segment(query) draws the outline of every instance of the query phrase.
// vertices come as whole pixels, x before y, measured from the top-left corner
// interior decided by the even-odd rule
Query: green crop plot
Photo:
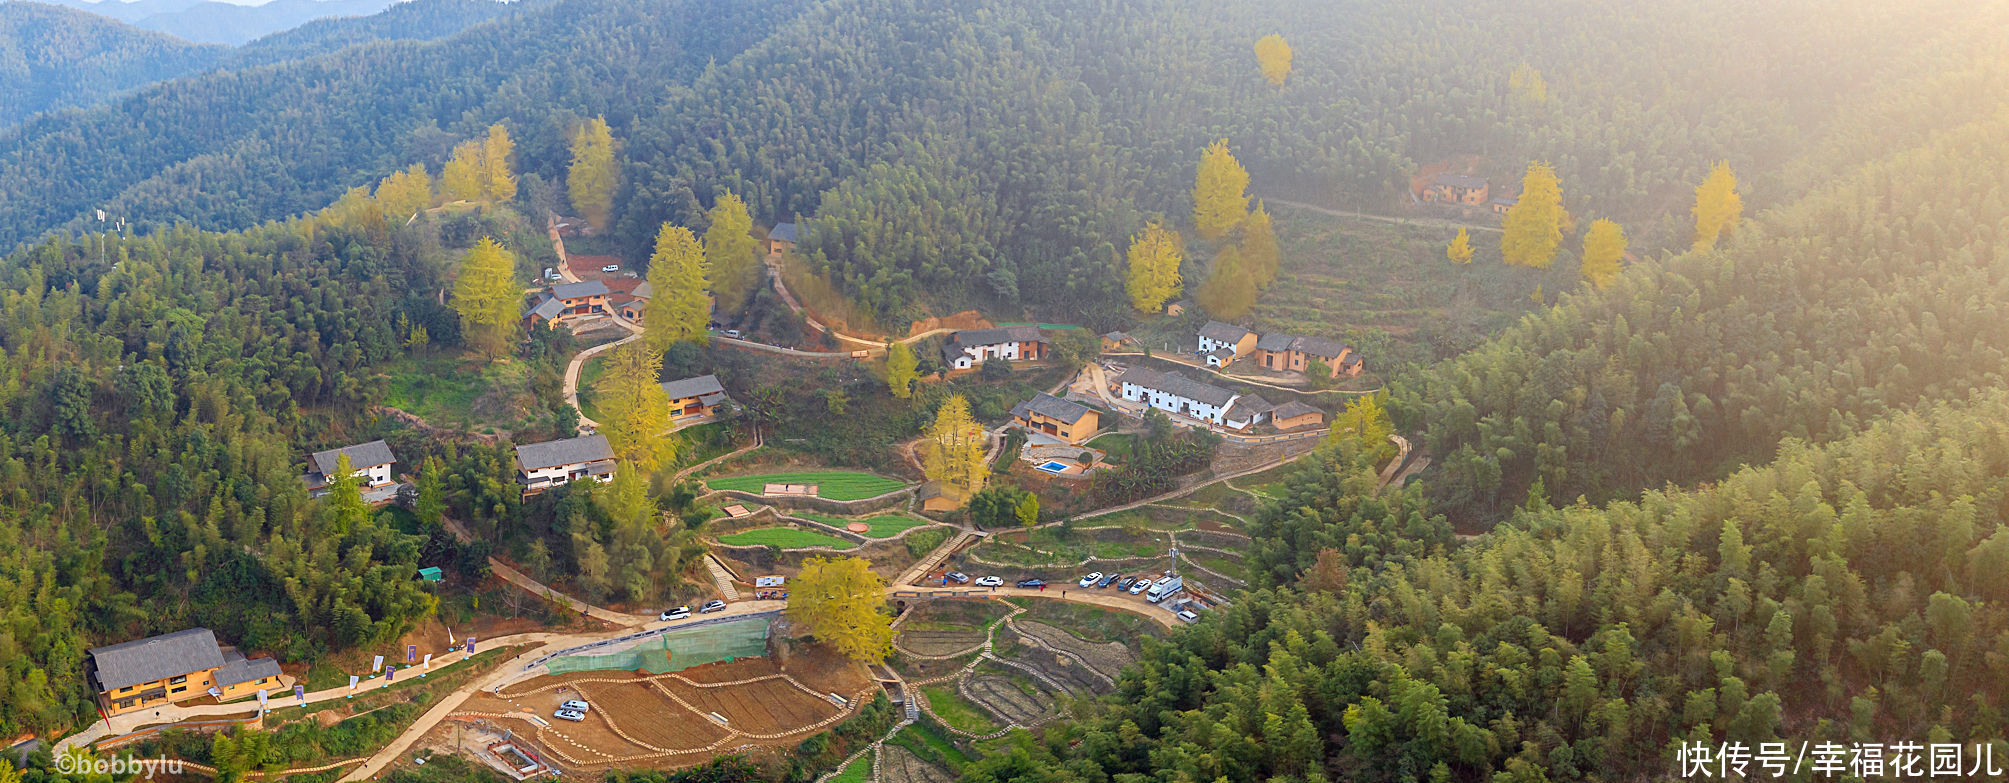
[[[833,500],[855,500],[879,496],[906,487],[907,483],[900,480],[863,472],[829,471],[825,472],[796,472],[761,474],[706,479],[707,485],[713,489],[761,493],[767,484],[813,484],[818,486],[817,496]]]

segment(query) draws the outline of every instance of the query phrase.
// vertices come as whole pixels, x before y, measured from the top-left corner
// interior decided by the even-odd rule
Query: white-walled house
[[[1211,367],[1225,367],[1254,350],[1257,340],[1255,334],[1241,327],[1217,321],[1210,321],[1198,331],[1197,338],[1198,354],[1206,358],[1207,365]]]
[[[519,483],[523,485],[526,495],[582,479],[604,482],[611,481],[616,465],[615,456],[605,436],[596,434],[582,437],[516,446],[516,456]]]
[[[349,459],[352,474],[361,480],[360,485],[365,489],[387,486],[393,483],[392,466],[397,461],[385,441],[378,440],[314,453],[311,458],[313,469],[304,477],[310,493],[317,497],[325,494],[337,471],[339,457],[346,455]]]
[[[943,362],[952,369],[968,370],[990,360],[1027,361],[1043,359],[1047,357],[1048,343],[1039,327],[1034,325],[1021,325],[1008,327],[957,331],[943,343]]]
[[[1191,379],[1177,373],[1166,373],[1146,368],[1132,368],[1116,379],[1119,395],[1125,400],[1144,403],[1154,408],[1203,420],[1219,425],[1225,424],[1225,418],[1229,408],[1240,397],[1232,391]]]

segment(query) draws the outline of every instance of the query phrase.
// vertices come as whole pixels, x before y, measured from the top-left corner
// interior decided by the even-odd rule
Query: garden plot
[[[1125,644],[1113,641],[1101,643],[1088,642],[1065,630],[1043,623],[1022,618],[1014,621],[1013,627],[1020,632],[1037,639],[1049,647],[1072,656],[1106,677],[1115,678],[1121,670],[1137,661],[1137,655]],[[1047,651],[1036,649],[1038,645],[1028,645],[1027,657],[1052,656]],[[1106,685],[1097,689],[1106,691]]]
[[[987,663],[959,684],[959,689],[965,698],[989,711],[1008,723],[1021,726],[1032,725],[1053,714],[1056,707],[1056,700],[1051,692],[1022,673]]]
[[[954,783],[955,778],[947,769],[924,760],[905,748],[889,743],[881,746],[879,752],[883,754],[880,783]]]
[[[754,735],[768,735],[792,732],[822,720],[839,711],[831,701],[813,696],[781,679],[771,679],[729,687],[702,688],[672,679],[657,683],[703,713],[717,713],[726,717],[732,729]]]
[[[930,658],[945,656],[958,656],[972,652],[982,645],[986,637],[982,630],[902,630],[896,640],[896,649],[913,657]]]

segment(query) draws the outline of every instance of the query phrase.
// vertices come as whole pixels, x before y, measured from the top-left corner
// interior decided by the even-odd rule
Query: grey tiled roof
[[[1224,417],[1228,419],[1237,420],[1247,419],[1271,411],[1273,407],[1271,403],[1257,395],[1247,395],[1235,399],[1234,403],[1225,413]]]
[[[313,453],[312,460],[317,470],[324,476],[334,476],[337,471],[337,460],[339,455],[347,454],[353,471],[385,464],[395,463],[395,459],[387,444],[382,439],[370,442]]]
[[[553,295],[560,299],[572,299],[606,295],[610,293],[610,289],[599,279],[575,283],[566,283],[554,286],[550,290]]]
[[[1225,406],[1236,397],[1235,392],[1188,378],[1178,373],[1166,373],[1146,368],[1132,368],[1117,378],[1118,383],[1128,383],[1214,406]]]
[[[215,685],[220,688],[269,677],[277,678],[281,673],[281,669],[275,660],[269,657],[263,657],[247,660],[240,656],[228,662],[219,670],[215,678]]]
[[[1486,186],[1490,182],[1487,178],[1468,175],[1446,173],[1437,175],[1433,180],[1433,184],[1459,188],[1477,188]]]
[[[661,387],[671,401],[694,397],[700,397],[707,394],[723,392],[723,388],[715,375],[706,375],[663,383]]]
[[[1256,345],[1257,349],[1276,352],[1282,352],[1290,350],[1293,344],[1300,338],[1295,335],[1280,333],[1271,333],[1260,337]]]
[[[1330,361],[1336,359],[1342,354],[1349,350],[1349,346],[1330,339],[1315,337],[1304,337],[1298,339],[1294,347],[1298,351]]]
[[[595,435],[516,446],[517,461],[524,470],[535,470],[565,465],[612,459],[614,455],[605,435]]]
[[[991,345],[1014,342],[1044,342],[1044,337],[1039,328],[1033,325],[1021,325],[1008,327],[959,331],[954,333],[947,342],[952,345],[969,347]]]
[[[526,312],[526,316],[533,315],[546,320],[553,320],[564,311],[563,302],[547,293],[542,293],[534,300]]]
[[[212,632],[205,628],[193,628],[167,634],[95,648],[88,650],[96,665],[98,684],[107,691],[222,666],[224,661]]]
[[[630,297],[642,299],[649,299],[653,297],[653,287],[646,279],[630,291]]]
[[[1020,403],[1011,410],[1011,415],[1016,418],[1029,418],[1032,413],[1071,424],[1080,420],[1090,410],[1085,406],[1049,395],[1041,392],[1031,399]]]
[[[797,241],[798,232],[796,223],[790,222],[785,222],[775,225],[769,233],[770,239],[784,241],[793,243]]]
[[[1324,416],[1322,411],[1304,403],[1296,401],[1291,401],[1279,405],[1271,410],[1272,420],[1284,420],[1310,414],[1318,414]]]
[[[1248,329],[1217,321],[1210,321],[1198,330],[1198,335],[1219,342],[1236,343],[1249,333]]]

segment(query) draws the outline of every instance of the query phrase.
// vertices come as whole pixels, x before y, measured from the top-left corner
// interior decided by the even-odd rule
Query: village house
[[[602,482],[611,481],[616,465],[615,456],[605,436],[596,434],[581,437],[517,446],[515,450],[519,483],[523,485],[526,496],[577,480],[586,479]]]
[[[1483,205],[1489,200],[1490,184],[1488,179],[1469,175],[1445,173],[1437,175],[1423,190],[1422,200],[1427,203],[1472,206]]]
[[[635,324],[643,324],[647,306],[653,295],[653,289],[649,282],[643,281],[628,291],[618,291],[609,295],[608,302],[621,318]]]
[[[90,649],[87,677],[94,685],[101,706],[110,716],[208,695],[226,701],[255,694],[259,689],[274,690],[282,684],[279,666],[271,657],[247,659],[235,649],[218,646],[213,632],[205,628],[193,628],[162,635]]]
[[[792,222],[785,222],[775,225],[769,233],[768,242],[768,251],[770,255],[782,255],[793,251],[797,241],[797,225]]]
[[[1136,348],[1139,344],[1138,339],[1121,331],[1113,331],[1100,336],[1100,347],[1103,352],[1110,352]]]
[[[693,419],[708,418],[718,415],[729,400],[721,384],[714,374],[663,383],[661,387],[668,398],[673,420],[679,422]]]
[[[315,497],[324,496],[338,471],[338,461],[341,456],[348,456],[352,475],[357,477],[362,488],[366,490],[390,486],[393,482],[392,465],[397,461],[384,440],[375,441],[318,452],[311,455],[311,469],[303,478],[311,494]]]
[[[1317,427],[1323,425],[1323,413],[1318,409],[1298,401],[1290,401],[1277,406],[1270,412],[1271,424],[1280,431],[1291,431]]]
[[[1308,371],[1312,358],[1324,362],[1331,376],[1338,376],[1342,361],[1354,351],[1350,345],[1323,338],[1273,333],[1263,336],[1257,343],[1255,355],[1259,366],[1270,371],[1303,373]]]
[[[1217,321],[1210,321],[1198,331],[1198,354],[1205,358],[1208,367],[1225,368],[1237,359],[1254,351],[1257,340],[1256,334],[1244,328]]]
[[[943,343],[943,363],[953,370],[967,370],[987,361],[998,359],[1010,361],[1035,361],[1047,358],[1049,344],[1038,326],[1029,324],[997,328],[959,331],[954,333]]]
[[[605,315],[609,313],[608,298],[611,292],[603,282],[595,280],[575,283],[567,283],[548,287],[534,298],[527,309],[525,317],[533,327],[540,324],[553,328],[562,323],[593,315]]]
[[[1503,215],[1510,211],[1518,203],[1518,195],[1505,195],[1491,199],[1488,206],[1493,213]]]
[[[1011,410],[1012,423],[1030,432],[1039,433],[1069,444],[1079,444],[1099,430],[1099,414],[1091,408],[1041,392],[1030,400],[1020,403]]]
[[[1348,377],[1358,377],[1364,370],[1364,362],[1361,355],[1357,353],[1351,353],[1344,358],[1337,367],[1337,375]]]
[[[1246,430],[1267,420],[1274,406],[1262,397],[1255,395],[1238,396],[1223,414],[1220,422],[1224,427],[1238,431]]]
[[[1176,372],[1168,373],[1140,367],[1130,369],[1113,381],[1119,395],[1127,401],[1141,402],[1164,411],[1210,422],[1217,425],[1223,424],[1227,410],[1239,395],[1231,391],[1188,378]]]

